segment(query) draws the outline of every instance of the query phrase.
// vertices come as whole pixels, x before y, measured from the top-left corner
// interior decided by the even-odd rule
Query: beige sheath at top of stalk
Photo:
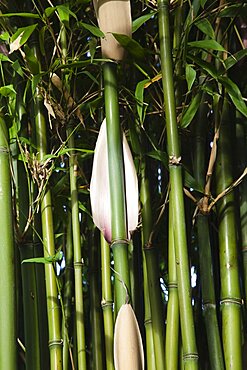
[[[108,58],[120,61],[124,58],[125,51],[123,47],[118,43],[112,34],[113,33],[123,34],[131,37],[132,33],[132,24],[130,2],[129,0],[93,0],[94,7],[96,14],[98,22],[99,27],[106,37],[102,38],[101,37],[102,57]]]
[[[115,370],[144,370],[144,354],[143,349],[142,340],[139,328],[134,312],[130,304],[123,304],[118,313],[115,326],[114,337],[114,362]]]

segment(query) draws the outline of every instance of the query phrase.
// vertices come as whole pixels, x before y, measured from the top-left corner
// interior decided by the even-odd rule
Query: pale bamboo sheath
[[[100,29],[105,34],[105,38],[101,38],[102,55],[104,58],[108,58],[113,59],[118,61],[123,59],[125,54],[125,50],[116,40],[112,34],[113,33],[123,34],[131,37],[132,31],[131,11],[130,4],[130,0],[120,0],[122,1],[112,0],[107,1],[105,0],[93,0],[95,11]]]

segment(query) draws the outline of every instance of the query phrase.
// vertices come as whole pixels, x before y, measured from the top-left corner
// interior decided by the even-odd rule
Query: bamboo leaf
[[[143,47],[136,41],[127,36],[126,35],[113,33],[113,35],[115,38],[119,43],[121,45],[128,51],[131,56],[137,59],[141,59],[145,58],[145,51]]]
[[[40,65],[39,61],[34,53],[33,49],[29,48],[28,44],[27,46],[26,44],[24,47],[25,57],[26,61],[27,59],[28,66],[30,70],[33,75],[36,75],[40,73]]]
[[[10,37],[9,33],[7,31],[0,34],[0,39],[4,41],[8,41]]]
[[[17,50],[23,45],[26,43],[29,38],[36,28],[37,27],[37,23],[26,27],[19,28],[14,34],[11,38],[10,50],[10,54],[11,53]]]
[[[225,51],[225,50],[217,41],[213,40],[198,40],[200,41],[196,41],[188,42],[188,46],[195,48],[206,49],[210,49],[218,51]]]
[[[186,64],[186,79],[188,87],[188,91],[190,91],[196,78],[196,72],[192,66],[188,64]]]
[[[79,22],[79,26],[80,25],[87,30],[93,35],[97,37],[105,37],[105,34],[97,27],[83,22]]]
[[[24,73],[20,64],[18,60],[18,59],[13,63],[12,63],[11,67],[22,77],[24,77]]]
[[[8,85],[0,87],[0,94],[5,97],[11,96],[15,96],[17,94],[12,84],[11,84],[9,85]]]
[[[184,182],[185,186],[189,188],[199,192],[203,194],[204,193],[204,189],[203,188],[190,173],[183,165],[184,171]]]
[[[69,24],[70,16],[74,17],[77,21],[77,18],[75,14],[71,11],[67,5],[60,5],[56,6],[56,8],[57,12],[58,10],[59,17],[62,23],[67,27],[69,27]]]
[[[13,63],[7,56],[1,53],[0,54],[0,61],[3,62],[7,61],[8,62]]]
[[[193,55],[187,54],[188,59],[189,59],[199,66],[200,67],[211,76],[215,79],[219,78],[218,77],[218,73],[216,69],[213,65],[211,62],[211,64]]]
[[[203,18],[195,22],[196,27],[202,31],[202,32],[208,36],[213,39],[215,39],[215,34],[213,28],[211,24],[207,18]]]
[[[162,162],[162,163],[168,170],[168,165],[169,161],[168,154],[165,152],[159,150],[156,150],[149,152],[146,154],[150,157]]]
[[[247,49],[243,49],[241,50],[227,58],[227,59],[223,61],[224,67],[225,65],[225,70],[227,70],[234,66],[237,63],[243,58],[247,55]]]
[[[63,253],[60,249],[54,256],[42,257],[32,258],[23,260],[22,263],[41,263],[45,264],[57,262],[62,260],[63,256]]]
[[[22,13],[6,13],[4,14],[0,13],[0,17],[16,17],[29,18],[40,19],[40,16],[38,14],[30,13],[20,12]]]
[[[241,93],[238,87],[232,80],[225,76],[221,76],[218,80],[223,84],[227,91],[233,103],[238,110],[246,117],[247,117],[247,107],[244,101]]]
[[[185,128],[190,124],[194,117],[199,107],[201,101],[202,93],[200,90],[196,95],[197,96],[193,97],[191,102],[187,109],[185,111],[183,115],[181,120],[180,125],[183,128]]]
[[[151,12],[148,14],[143,15],[136,19],[132,22],[132,31],[133,33],[137,31],[142,25],[150,19],[154,17],[156,13],[157,12]]]
[[[143,101],[144,95],[144,90],[146,83],[150,81],[149,79],[145,79],[145,80],[138,82],[138,83],[135,90],[135,95],[137,106],[137,111],[141,125],[143,123],[145,119],[145,113],[148,106],[148,104]]]
[[[235,17],[240,13],[238,12],[243,11],[243,4],[239,3],[237,3],[235,4],[224,7],[225,8],[221,10],[218,15],[220,17]]]
[[[44,12],[44,16],[48,18],[55,12],[57,7],[55,6],[53,7],[47,7]]]

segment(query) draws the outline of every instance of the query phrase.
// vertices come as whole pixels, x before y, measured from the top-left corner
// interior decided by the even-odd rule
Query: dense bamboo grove
[[[1,102],[0,133],[0,278],[0,370],[144,370],[231,370],[247,369],[247,186],[247,104],[247,1],[180,0],[136,1],[74,1],[26,0],[21,2],[2,0],[0,4],[0,98]]]

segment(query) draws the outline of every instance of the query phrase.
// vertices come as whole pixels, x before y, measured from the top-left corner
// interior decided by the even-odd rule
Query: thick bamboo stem
[[[203,311],[207,336],[210,363],[212,368],[222,370],[224,369],[224,363],[219,328],[217,317],[215,296],[214,279],[212,260],[211,245],[208,221],[208,215],[206,215],[202,212],[200,212],[196,220],[197,230],[197,237],[199,249],[200,269],[201,284],[202,288]],[[208,108],[206,102],[202,101],[195,124],[195,137],[194,172],[195,178],[198,184],[203,188],[205,187],[206,170],[205,169],[205,158],[207,131],[207,116]]]
[[[241,301],[239,281],[238,260],[235,213],[234,206],[234,193],[231,192],[219,201],[217,209],[219,228],[220,269],[221,281],[222,332],[225,362],[226,370],[234,369],[235,370],[242,370],[241,337]],[[216,190],[218,194],[233,182],[232,167],[232,153],[233,123],[229,104],[225,98],[223,105],[223,110],[220,127],[220,135],[218,143],[218,151],[216,165]]]
[[[2,282],[0,285],[0,321],[1,325],[0,338],[0,370],[10,369],[13,370],[17,369],[16,346],[16,298],[15,296],[16,292],[15,288],[14,243],[13,236],[14,234],[12,216],[12,203],[10,165],[10,156],[8,142],[8,134],[4,119],[0,116],[0,202],[0,213],[2,216],[0,228],[0,243],[1,247],[0,260],[1,269],[0,274]]]
[[[103,65],[104,83],[105,108],[106,112],[107,132],[108,158],[111,208],[112,247],[114,259],[115,283],[116,292],[115,303],[116,313],[126,301],[126,287],[129,293],[130,291],[130,283],[128,261],[128,245],[127,236],[126,213],[126,204],[124,178],[123,152],[122,147],[122,136],[119,118],[118,91],[117,82],[117,64],[108,62]]]
[[[176,111],[173,80],[173,74],[171,50],[170,45],[171,43],[169,25],[169,0],[159,0],[158,4],[159,24],[160,47],[162,75],[163,88],[165,107],[168,148],[169,162],[170,180],[171,188],[174,193],[173,199],[174,225],[174,238],[176,255],[178,286],[179,304],[180,310],[182,339],[183,343],[184,359],[185,369],[193,370],[198,368],[198,357],[196,343],[190,292],[189,267],[187,249],[183,192],[181,160],[179,146],[178,131],[176,117]]]

